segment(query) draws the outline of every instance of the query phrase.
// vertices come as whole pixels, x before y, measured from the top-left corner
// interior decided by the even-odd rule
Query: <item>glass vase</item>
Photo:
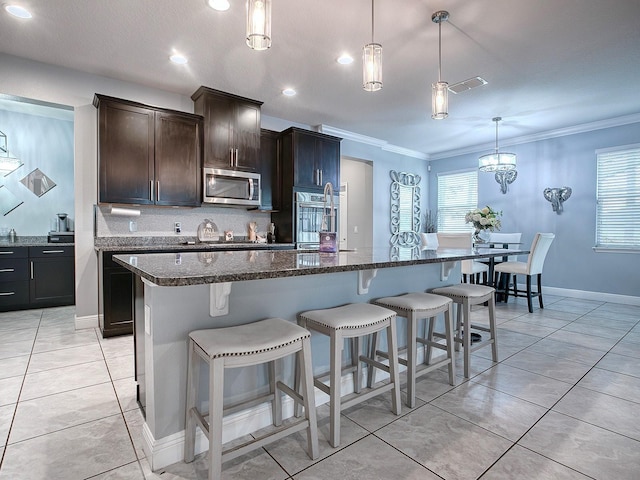
[[[483,244],[488,242],[488,232],[484,229],[476,228],[475,231],[472,236],[474,244]]]

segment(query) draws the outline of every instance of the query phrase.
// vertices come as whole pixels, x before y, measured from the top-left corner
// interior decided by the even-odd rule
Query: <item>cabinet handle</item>
[[[30,277],[32,281],[34,278],[34,264],[32,260],[30,263]]]
[[[234,149],[232,148],[230,148],[230,167],[233,167],[234,165]]]
[[[322,186],[324,182],[323,181],[323,170],[321,169],[319,169],[320,183],[319,185]]]
[[[43,250],[41,253],[45,254],[58,253],[64,253],[64,250]]]
[[[160,182],[158,181],[156,181],[156,187],[157,185],[156,192],[156,201],[160,201]]]
[[[15,295],[15,292],[0,292],[0,296],[8,296]]]
[[[237,147],[235,150],[235,167],[238,167],[238,162],[239,150]]]
[[[0,251],[0,254],[4,254],[11,255],[15,253],[12,251]]]
[[[16,270],[12,268],[7,268],[5,269],[0,269],[0,273],[13,272]]]
[[[153,202],[154,200],[154,184],[153,180],[150,180],[150,201]]]

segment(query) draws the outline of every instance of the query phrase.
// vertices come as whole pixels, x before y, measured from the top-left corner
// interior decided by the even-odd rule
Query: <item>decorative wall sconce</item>
[[[570,198],[572,191],[571,187],[563,186],[565,187],[545,188],[543,194],[546,200],[552,203],[552,210],[558,214],[561,214],[563,210],[563,202]]]
[[[508,185],[512,183],[516,180],[517,176],[517,170],[509,170],[505,171],[496,171],[495,175],[495,179],[500,185],[500,190],[502,194],[506,194],[508,190]]]

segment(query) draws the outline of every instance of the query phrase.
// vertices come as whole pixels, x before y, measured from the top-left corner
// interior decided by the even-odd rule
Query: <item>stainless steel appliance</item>
[[[319,249],[319,241],[318,232],[323,228],[323,216],[325,216],[325,222],[328,227],[328,220],[330,213],[330,207],[324,208],[324,196],[322,193],[300,192],[296,192],[295,213],[295,236],[296,248],[301,249]],[[339,195],[334,195],[333,206],[336,223],[336,232],[339,227],[337,223],[339,208]]]
[[[234,206],[259,207],[261,202],[261,178],[260,174],[238,171],[209,168],[203,168],[203,203],[207,203]]]
[[[57,216],[57,232],[65,232],[69,230],[68,225],[68,214],[66,213],[58,213]]]

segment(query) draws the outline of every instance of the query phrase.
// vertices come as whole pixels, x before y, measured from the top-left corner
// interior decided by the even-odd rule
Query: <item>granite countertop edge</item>
[[[289,277],[376,269],[426,264],[435,264],[462,260],[494,257],[517,254],[527,255],[528,251],[496,249],[496,252],[470,253],[465,253],[461,250],[453,250],[443,253],[426,253],[427,257],[400,260],[392,259],[371,259],[371,250],[350,252],[330,253],[311,252],[302,253],[298,250],[288,250],[273,252],[279,255],[317,255],[320,265],[274,268],[256,267],[251,271],[251,265],[243,262],[229,268],[218,268],[217,272],[202,273],[202,269],[198,268],[188,271],[179,272],[165,263],[160,266],[141,267],[122,258],[114,257],[115,261],[139,276],[158,286],[184,286]],[[194,251],[188,255],[197,255]],[[188,259],[182,256],[181,261]],[[161,256],[168,254],[157,254]],[[240,269],[245,271],[236,271]]]

